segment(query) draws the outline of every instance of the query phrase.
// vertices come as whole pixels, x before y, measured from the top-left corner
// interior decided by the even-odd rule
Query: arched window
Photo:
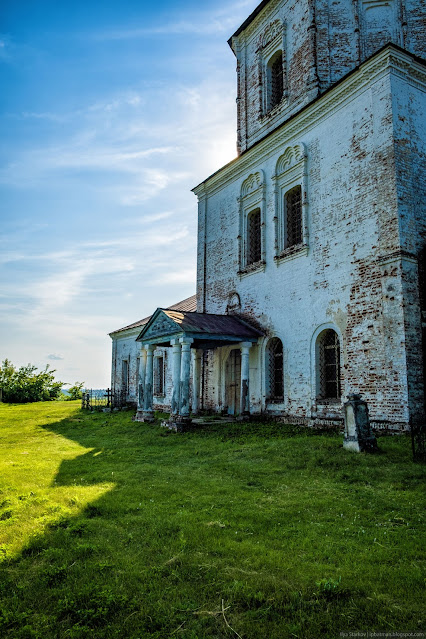
[[[271,110],[280,103],[283,96],[283,56],[282,51],[278,51],[269,61],[267,67],[268,91],[268,110]]]
[[[297,185],[286,192],[284,197],[285,223],[285,248],[287,248],[301,244],[303,240],[302,223],[302,197],[301,186]]]
[[[248,214],[247,221],[247,265],[253,264],[261,260],[261,213],[260,209],[256,209]]]
[[[341,394],[340,365],[340,345],[337,333],[331,329],[325,329],[318,337],[318,381],[319,399],[340,399]]]
[[[267,385],[267,394],[270,401],[282,402],[284,398],[283,356],[283,344],[279,338],[274,337],[268,343],[266,355],[266,363],[267,369],[266,373]]]

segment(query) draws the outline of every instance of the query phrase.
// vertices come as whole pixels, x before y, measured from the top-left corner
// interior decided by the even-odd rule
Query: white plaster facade
[[[260,329],[262,335],[249,341],[217,342],[213,349],[202,343],[201,386],[193,393],[201,408],[233,413],[241,412],[244,375],[247,383],[249,412],[277,414],[288,420],[316,424],[341,417],[344,398],[350,393],[360,393],[369,405],[371,419],[378,427],[407,428],[412,420],[420,419],[424,410],[425,298],[421,287],[426,240],[425,111],[426,70],[424,61],[426,36],[424,3],[410,0],[344,0],[331,4],[322,0],[264,1],[229,41],[237,57],[238,91],[238,157],[193,189],[198,198],[197,315],[237,317]],[[116,363],[130,357],[130,388],[136,389],[137,330],[130,329],[113,334],[113,384],[121,383]],[[338,341],[338,392],[323,393],[322,340],[326,330]],[[273,337],[281,339],[282,349],[278,362],[282,382],[271,401],[271,346]],[[290,238],[288,193],[299,192],[297,241]],[[169,354],[166,390],[161,406],[170,406],[172,390],[172,366]],[[277,74],[269,60],[283,63]],[[280,98],[268,96],[278,86]]]

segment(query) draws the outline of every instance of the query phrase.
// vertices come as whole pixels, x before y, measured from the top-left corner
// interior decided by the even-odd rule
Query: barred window
[[[155,358],[154,381],[154,395],[161,396],[165,394],[165,375],[164,356],[160,356]]]
[[[321,333],[318,338],[319,342],[319,399],[339,399],[341,395],[340,382],[340,345],[337,333],[331,329],[327,329]]]
[[[257,209],[248,214],[247,221],[247,265],[253,264],[257,262],[261,261],[261,213],[260,209]]]
[[[122,390],[127,396],[129,385],[129,364],[128,360],[123,360],[122,363]]]
[[[275,337],[268,343],[266,360],[267,366],[266,374],[268,387],[268,399],[271,401],[283,401],[284,397],[283,361],[283,345],[280,339]]]
[[[302,243],[303,238],[302,229],[302,199],[301,186],[299,185],[294,187],[286,193],[284,197],[285,201],[285,249]]]
[[[280,51],[269,61],[267,74],[268,76],[269,97],[268,102],[268,110],[272,109],[279,104],[283,96],[283,53]]]

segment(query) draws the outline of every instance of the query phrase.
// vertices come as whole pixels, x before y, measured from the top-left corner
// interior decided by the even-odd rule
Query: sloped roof
[[[173,310],[164,310],[164,313],[177,324],[178,324],[182,331],[194,333],[223,334],[231,336],[244,337],[251,338],[263,335],[261,331],[251,326],[237,316],[229,315],[210,314],[193,312],[180,312]]]
[[[263,332],[252,326],[241,318],[236,316],[181,311],[174,309],[164,309],[158,308],[147,324],[142,329],[136,340],[149,344],[166,345],[172,340],[180,336],[193,339],[195,348],[207,348],[246,341],[256,342]]]
[[[194,311],[196,311],[196,294],[169,307],[167,310]],[[109,335],[111,335],[134,328],[141,327],[148,323],[152,316],[152,315],[145,318],[124,327],[111,332]]]

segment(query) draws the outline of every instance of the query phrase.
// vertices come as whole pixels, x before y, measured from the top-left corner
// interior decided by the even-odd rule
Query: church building
[[[423,0],[263,0],[227,42],[237,58],[237,158],[193,188],[198,200],[198,249],[196,295],[167,309],[156,309],[152,316],[111,333],[113,345],[112,386],[137,405],[136,419],[149,421],[157,408],[171,413],[171,423],[183,429],[198,412],[207,410],[242,418],[258,415],[274,416],[288,422],[317,426],[341,423],[346,396],[355,392],[367,401],[372,427],[405,430],[423,418],[425,409],[426,315],[425,273],[426,219],[426,97],[426,12]]]

